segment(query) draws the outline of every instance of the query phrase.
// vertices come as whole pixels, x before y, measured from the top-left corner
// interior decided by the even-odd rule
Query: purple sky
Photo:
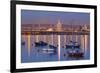
[[[85,13],[79,12],[81,13],[77,12],[62,12],[48,11],[43,11],[29,10],[21,10],[21,23],[24,24],[57,24],[58,19],[60,19],[61,23],[64,24],[73,24],[71,23],[80,25],[81,23],[81,25],[84,24],[90,24],[90,14],[89,13]]]

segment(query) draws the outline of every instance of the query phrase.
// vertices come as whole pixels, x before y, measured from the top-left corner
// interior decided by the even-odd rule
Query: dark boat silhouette
[[[80,49],[80,45],[76,42],[70,41],[70,43],[66,45],[66,49]]]
[[[50,49],[51,48],[57,49],[57,47],[53,45],[49,45]]]
[[[41,47],[46,46],[48,45],[48,43],[41,41],[37,42],[35,42],[35,47],[40,47],[43,46]]]
[[[49,46],[49,48],[51,48],[56,49],[57,47],[53,45],[51,45],[45,42],[41,41],[37,42],[35,42],[35,47],[38,47]]]
[[[84,54],[81,50],[80,45],[76,42],[70,41],[70,44],[65,46],[67,47],[65,48],[70,49],[67,53],[68,55],[68,57],[75,58],[83,58],[84,56]]]
[[[66,52],[68,53],[68,57],[75,58],[83,58],[84,57],[84,53],[78,49],[79,50],[74,50]]]

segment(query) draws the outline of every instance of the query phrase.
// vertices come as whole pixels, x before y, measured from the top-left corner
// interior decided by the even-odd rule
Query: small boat
[[[44,48],[42,49],[43,53],[48,54],[56,54],[56,49],[50,48]]]
[[[80,45],[76,42],[70,41],[70,43],[66,45],[66,49],[80,49]]]
[[[78,42],[70,41],[69,44],[68,44],[65,46],[67,50],[68,48],[67,55],[68,53],[68,57],[73,58],[80,59],[78,58],[83,58],[84,56],[84,52],[81,51],[80,44]],[[73,32],[74,32],[73,28],[74,28],[72,24],[72,35],[73,37]]]
[[[46,42],[40,41],[39,42],[35,42],[35,47],[47,46],[48,44]]]
[[[68,57],[75,58],[83,58],[84,57],[84,53],[79,50],[74,50],[66,52],[68,53]]]
[[[41,41],[37,42],[35,42],[35,47],[39,47],[48,46],[50,48],[56,49],[57,47],[53,45],[48,44],[48,43]]]
[[[57,49],[57,47],[53,45],[49,45],[50,48]]]
[[[67,53],[68,53],[68,57],[75,58],[83,58],[84,57],[84,53],[81,51],[80,46],[77,42],[70,41],[70,44],[66,45],[66,49],[69,49]]]

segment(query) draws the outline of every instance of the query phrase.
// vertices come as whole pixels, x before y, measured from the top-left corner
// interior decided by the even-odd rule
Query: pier
[[[36,30],[32,31],[23,30],[21,33],[23,35],[47,35],[51,34],[64,35],[89,35],[90,34],[89,31],[80,31],[82,30],[78,31],[34,31]]]

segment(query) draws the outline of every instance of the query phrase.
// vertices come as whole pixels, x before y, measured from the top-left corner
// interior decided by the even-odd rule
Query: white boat
[[[43,53],[50,54],[56,54],[56,49],[51,48],[47,47],[49,48],[43,48],[42,51]]]

